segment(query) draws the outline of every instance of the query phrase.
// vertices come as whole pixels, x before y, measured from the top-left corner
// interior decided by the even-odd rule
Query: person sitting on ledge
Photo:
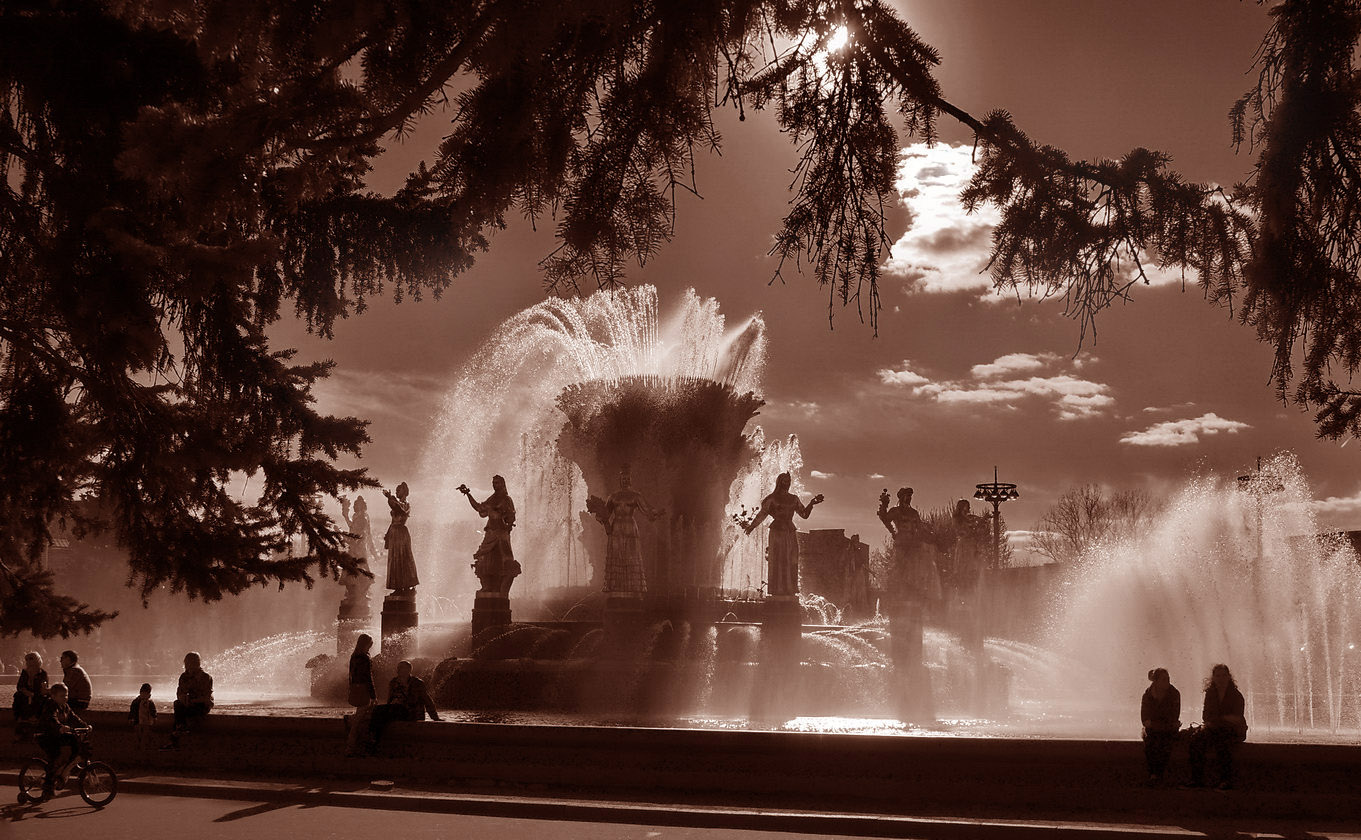
[[[1192,778],[1189,787],[1204,787],[1204,773],[1207,752],[1215,750],[1220,773],[1219,790],[1231,790],[1235,784],[1233,758],[1239,744],[1245,741],[1248,727],[1245,718],[1245,701],[1226,664],[1215,664],[1204,691],[1203,725],[1193,732],[1189,744],[1189,757]]]
[[[1152,682],[1143,694],[1141,705],[1142,734],[1150,785],[1158,785],[1162,783],[1181,724],[1179,719],[1181,704],[1180,692],[1171,684],[1168,670],[1160,667],[1148,671],[1148,678]]]
[[[24,667],[19,673],[12,705],[15,729],[15,740],[19,741],[27,734],[32,732],[31,724],[35,723],[46,700],[49,689],[49,681],[47,673],[43,668],[41,655],[35,651],[29,651],[24,658]]]
[[[428,712],[431,719],[437,721],[441,720],[423,681],[412,674],[413,667],[411,662],[404,660],[398,663],[396,675],[389,682],[387,703],[374,707],[370,724],[370,749],[376,748],[377,742],[389,724],[394,721],[422,721]]]
[[[87,710],[92,698],[92,687],[90,679],[83,666],[78,664],[78,654],[73,650],[66,650],[61,653],[59,661],[63,670],[63,681],[68,688],[69,706],[78,712]]]
[[[196,652],[188,652],[184,658],[185,669],[178,679],[176,699],[173,705],[173,725],[170,742],[161,749],[178,749],[180,736],[190,728],[191,724],[207,716],[213,706],[213,678],[201,668],[201,656]]]

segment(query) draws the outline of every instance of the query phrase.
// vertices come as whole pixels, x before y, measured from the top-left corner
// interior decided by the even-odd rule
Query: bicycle
[[[79,746],[74,757],[67,762],[55,781],[54,789],[64,788],[74,772],[79,793],[84,801],[95,808],[101,808],[109,804],[116,796],[118,781],[115,771],[106,763],[92,760],[91,727],[83,727],[72,730],[78,735]],[[35,757],[24,764],[20,771],[18,799],[19,804],[44,802],[51,794],[45,795],[43,788],[49,765],[48,759]]]

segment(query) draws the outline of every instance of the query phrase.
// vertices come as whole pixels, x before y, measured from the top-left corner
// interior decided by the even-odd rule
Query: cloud
[[[1054,353],[1011,353],[971,368],[972,379],[955,381],[934,381],[912,370],[910,360],[904,360],[900,369],[885,368],[876,373],[885,385],[910,387],[914,396],[926,397],[944,404],[996,405],[1014,410],[1026,401],[1037,400],[1051,404],[1060,420],[1074,420],[1098,416],[1116,404],[1108,385],[1054,370],[1066,364],[1064,358]],[[1000,379],[995,377],[1025,372],[1050,373],[1022,378]]]
[[[825,472],[814,469],[809,472],[810,478],[817,479],[829,479],[835,477],[835,473]]]
[[[1055,362],[1059,359],[1058,355],[1053,353],[1030,354],[1026,353],[1012,353],[1000,357],[990,363],[974,365],[971,371],[974,377],[981,379],[1001,375],[1041,369]]]
[[[916,373],[910,369],[911,360],[903,360],[901,370],[895,370],[890,368],[880,369],[877,373],[880,379],[884,384],[910,386],[920,385],[930,382],[928,378]]]
[[[931,293],[970,292],[981,296],[991,293],[992,279],[983,271],[988,261],[991,234],[1000,217],[996,209],[989,204],[968,215],[959,201],[959,194],[973,175],[972,146],[940,143],[933,146],[914,144],[901,151],[895,187],[909,218],[907,229],[892,246],[884,268],[886,274],[902,278],[909,289]]]
[[[880,480],[886,477],[883,473],[874,473],[868,474],[867,478],[870,480]]]
[[[448,377],[405,372],[355,370],[335,368],[329,377],[319,381],[313,388],[317,410],[342,416],[351,415],[366,419],[384,415],[425,418],[434,412],[448,388]]]
[[[1168,406],[1147,406],[1141,410],[1146,413],[1168,413],[1176,411],[1183,411],[1195,408],[1195,403],[1191,401],[1184,402]]]
[[[900,153],[895,187],[908,216],[907,228],[892,246],[884,267],[885,274],[902,278],[906,290],[930,293],[969,293],[985,300],[1000,301],[1011,298],[996,293],[986,267],[990,257],[992,233],[1002,217],[996,207],[987,203],[968,214],[958,198],[975,173],[973,145],[941,143],[931,146],[920,143],[905,147]],[[1139,255],[1148,286],[1181,286],[1185,283],[1180,269],[1161,269],[1150,254]],[[1131,280],[1135,275],[1134,260],[1123,259],[1119,269]]]
[[[1129,432],[1120,438],[1120,443],[1138,446],[1154,446],[1169,447],[1190,445],[1198,443],[1201,435],[1210,436],[1223,432],[1230,434],[1234,434],[1243,429],[1250,428],[1249,424],[1219,417],[1211,411],[1196,418],[1156,423],[1143,431]]]
[[[1353,516],[1361,515],[1361,490],[1349,497],[1341,497],[1331,496],[1325,499],[1310,501],[1310,507],[1317,516]]]

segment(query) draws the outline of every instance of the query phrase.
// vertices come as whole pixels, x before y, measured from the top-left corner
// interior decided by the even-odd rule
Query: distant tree
[[[339,470],[334,461],[365,443],[363,422],[314,412],[309,390],[330,366],[292,364],[290,351],[271,347],[265,330],[289,309],[323,337],[375,294],[440,295],[511,215],[554,220],[560,245],[543,262],[549,289],[570,292],[582,277],[608,287],[671,237],[677,191],[695,191],[694,150],[718,148],[714,109],[768,108],[798,150],[789,209],[772,247],[781,268],[805,264],[830,297],[878,322],[878,275],[902,136],[932,139],[942,113],[974,131],[980,166],[964,200],[1002,208],[990,266],[998,286],[1062,295],[1083,326],[1142,278],[1146,261],[1189,271],[1212,300],[1230,302],[1277,350],[1274,378],[1284,396],[1301,355],[1295,398],[1318,409],[1321,434],[1361,433],[1361,394],[1328,378],[1361,365],[1360,119],[1353,65],[1361,0],[1289,0],[1279,5],[1259,56],[1260,78],[1232,114],[1235,139],[1259,153],[1254,181],[1230,192],[1181,179],[1162,154],[1138,148],[1119,161],[1079,162],[1024,135],[1001,110],[979,119],[945,100],[932,74],[939,57],[883,0],[745,0],[729,3],[359,0],[331,5],[250,0],[23,0],[0,4],[0,476],[0,609],[18,615],[16,597],[48,599],[60,633],[89,628],[100,616],[56,600],[34,566],[56,519],[77,520],[76,499],[94,496],[107,513],[82,525],[110,528],[129,553],[134,586],[166,585],[209,600],[253,585],[333,575],[346,564],[341,532],[320,510],[320,499],[370,482],[361,470]],[[369,193],[363,180],[383,142],[448,100],[455,91],[449,134],[394,196]],[[305,558],[270,560],[270,549],[300,533],[312,548]],[[242,475],[255,476],[250,503],[227,490]]]
[[[1110,492],[1091,484],[1068,489],[1040,519],[1032,550],[1054,562],[1073,564],[1084,562],[1092,548],[1134,535],[1147,526],[1158,509],[1152,497],[1142,490],[1123,490]]]

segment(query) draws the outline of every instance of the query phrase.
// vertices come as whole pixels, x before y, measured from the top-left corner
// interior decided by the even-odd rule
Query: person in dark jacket
[[[150,739],[150,734],[154,725],[157,714],[157,708],[151,697],[152,686],[148,683],[143,683],[140,688],[138,696],[131,701],[129,709],[129,721],[137,735],[139,749],[145,749]]]
[[[1181,698],[1179,692],[1171,683],[1168,670],[1160,667],[1148,671],[1150,685],[1142,695],[1141,708],[1142,734],[1150,785],[1155,785],[1162,783],[1181,724],[1180,719]]]
[[[412,674],[413,666],[409,661],[404,660],[398,663],[396,675],[389,682],[387,703],[374,707],[371,725],[371,746],[375,747],[383,732],[392,721],[422,721],[428,712],[431,719],[437,721],[441,719],[423,681]]]
[[[66,650],[61,653],[59,661],[63,670],[63,681],[66,685],[68,690],[68,704],[77,712],[87,710],[92,699],[92,685],[88,674],[80,664],[78,654],[73,650]]]
[[[1221,790],[1233,789],[1235,783],[1233,759],[1238,745],[1245,741],[1248,726],[1245,717],[1245,701],[1226,664],[1215,664],[1204,691],[1203,725],[1193,733],[1189,745],[1189,756],[1191,768],[1191,787],[1203,787],[1205,783],[1204,773],[1207,753],[1215,750],[1220,780],[1218,786]]]
[[[361,748],[370,735],[370,729],[373,710],[377,695],[372,675],[372,665],[369,652],[374,644],[370,634],[361,634],[356,640],[356,644],[349,661],[348,690],[348,702],[357,709],[348,719],[350,723],[346,747],[346,757],[355,757],[362,754]]]
[[[181,736],[208,715],[214,705],[212,676],[202,669],[200,653],[191,651],[184,656],[184,672],[178,677],[176,698],[172,706],[173,722],[170,742],[161,749],[178,749]]]
[[[13,699],[13,710],[16,740],[20,739],[26,732],[32,732],[24,726],[37,719],[47,699],[49,688],[49,680],[47,672],[42,668],[42,656],[34,650],[25,654],[23,668],[20,670]]]

